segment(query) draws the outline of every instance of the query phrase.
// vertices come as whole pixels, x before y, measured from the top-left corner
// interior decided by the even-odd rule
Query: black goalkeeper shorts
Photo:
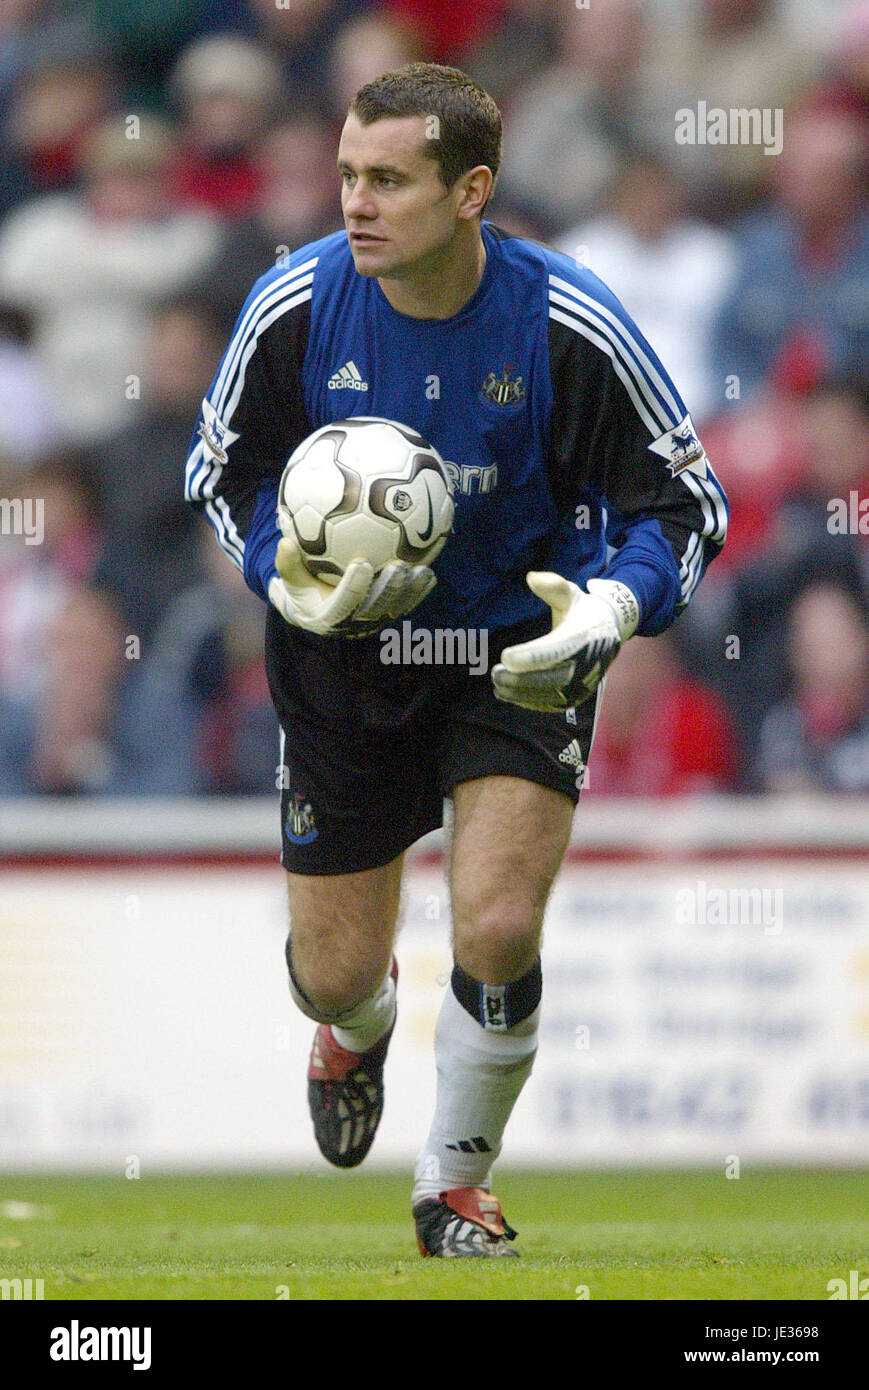
[[[359,871],[387,864],[420,837],[443,824],[443,803],[458,783],[492,775],[519,777],[556,790],[577,802],[591,743],[598,696],[568,713],[538,713],[496,700],[489,673],[503,647],[548,631],[548,620],[488,633],[488,662],[480,675],[467,664],[384,664],[383,633],[356,640],[312,635],[288,623],[269,605],[264,653],[269,684],[282,732],[281,776],[282,864],[293,873],[328,875]],[[406,631],[404,655],[414,654]],[[455,649],[442,651],[441,658],[463,654]],[[400,635],[403,623],[397,619],[391,630]],[[480,648],[470,654],[479,663]]]

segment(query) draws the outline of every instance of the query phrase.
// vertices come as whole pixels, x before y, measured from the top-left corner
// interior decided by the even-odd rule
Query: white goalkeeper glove
[[[552,608],[552,631],[533,640],[504,649],[492,673],[494,693],[500,700],[539,711],[560,711],[583,702],[591,696],[625,640],[632,636],[639,622],[639,606],[630,588],[616,580],[590,579],[585,592],[566,578],[550,572],[527,574],[528,587]]]
[[[413,566],[401,561],[391,562],[376,575],[369,561],[352,561],[335,587],[311,574],[305,565],[295,537],[285,535],[278,543],[275,563],[278,573],[269,583],[269,599],[287,622],[319,635],[365,636],[379,628],[383,622],[405,614],[417,606],[436,583],[435,573],[427,566]]]

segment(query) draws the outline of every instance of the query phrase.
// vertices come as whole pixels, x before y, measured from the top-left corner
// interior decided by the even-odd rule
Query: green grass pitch
[[[0,1278],[42,1278],[45,1299],[179,1299],[572,1300],[828,1299],[827,1282],[855,1270],[869,1274],[869,1217],[866,1204],[866,1174],[853,1170],[747,1169],[739,1179],[727,1179],[722,1171],[655,1170],[499,1173],[496,1188],[509,1219],[520,1231],[521,1261],[422,1261],[416,1251],[409,1211],[409,1176],[381,1173],[146,1176],[5,1176],[0,1187]]]

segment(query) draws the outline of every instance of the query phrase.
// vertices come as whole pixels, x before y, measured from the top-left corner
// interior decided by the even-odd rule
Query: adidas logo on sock
[[[368,391],[368,382],[363,380],[354,362],[350,359],[346,364],[332,374],[327,383],[329,390],[346,389],[358,391]]]
[[[483,1136],[478,1136],[469,1140],[459,1140],[454,1144],[447,1143],[445,1148],[455,1151],[461,1151],[467,1153],[487,1153],[492,1151],[490,1147]]]

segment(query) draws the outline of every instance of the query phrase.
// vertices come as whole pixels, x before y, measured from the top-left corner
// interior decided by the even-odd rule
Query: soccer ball
[[[283,532],[295,535],[306,567],[312,574],[333,585],[338,583],[348,565],[357,558],[369,561],[376,572],[395,559],[414,564],[430,564],[444,547],[453,520],[454,508],[447,472],[438,451],[411,428],[393,420],[364,416],[338,421],[316,430],[296,448],[285,467],[278,491],[278,514]]]

